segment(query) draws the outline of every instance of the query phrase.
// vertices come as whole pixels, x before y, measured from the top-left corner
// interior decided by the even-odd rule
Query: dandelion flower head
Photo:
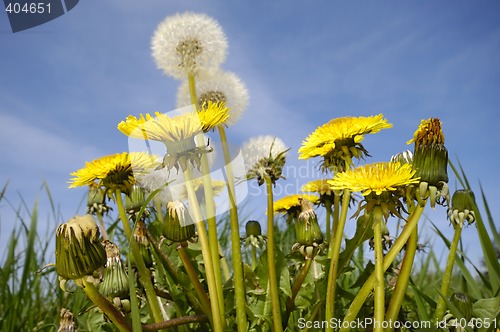
[[[201,109],[203,104],[210,101],[214,103],[224,102],[226,106],[230,109],[230,115],[224,124],[229,125],[233,125],[240,119],[248,104],[248,92],[245,86],[242,82],[235,74],[218,70],[213,70],[204,75],[200,76],[196,82],[196,89],[198,101],[197,109]],[[191,104],[191,100],[188,81],[185,81],[179,88],[177,96],[177,107],[183,107]]]
[[[188,13],[179,14],[165,18],[158,26],[152,38],[151,45],[153,57],[158,67],[163,70],[166,74],[178,78],[186,78],[188,74],[196,74],[199,69],[217,68],[225,59],[228,45],[224,32],[216,21],[207,15],[187,12]]]
[[[158,156],[151,155],[146,153],[138,152],[132,152],[130,153],[125,152],[117,154],[108,155],[86,163],[85,167],[71,174],[69,189],[82,186],[95,186],[96,181],[99,186],[103,186],[110,189],[118,189],[128,191],[136,182],[136,177],[146,174],[152,171],[159,165]]]
[[[415,172],[409,164],[401,164],[398,162],[378,162],[361,166],[354,169],[350,169],[344,172],[335,173],[333,180],[328,180],[333,190],[338,190],[349,189],[353,192],[361,192],[364,197],[373,192],[377,195],[380,195],[384,192],[396,191],[399,187],[419,183],[419,178],[414,178]]]
[[[346,117],[336,118],[319,127],[304,140],[299,150],[299,159],[307,159],[318,156],[324,157],[322,169],[330,169],[344,171],[351,163],[352,158],[361,159],[368,155],[361,142],[364,138],[364,134],[371,134],[376,133],[383,129],[393,127],[381,114],[374,116]]]

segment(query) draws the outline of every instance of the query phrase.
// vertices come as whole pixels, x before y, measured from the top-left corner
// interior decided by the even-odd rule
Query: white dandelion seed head
[[[153,56],[158,68],[162,69],[166,74],[178,78],[186,78],[187,73],[196,74],[199,69],[217,68],[225,59],[228,46],[224,32],[216,21],[207,15],[187,12],[186,13],[169,16],[162,21],[157,28],[152,38],[151,45]]]
[[[282,140],[274,136],[269,135],[265,136],[260,136],[252,138],[250,140],[243,144],[241,151],[245,162],[245,165],[249,168],[253,168],[261,159],[272,157],[270,158],[274,159],[281,153],[288,149]]]
[[[201,73],[196,82],[196,86],[198,102],[197,107],[200,107],[203,103],[208,101],[217,102],[225,102],[225,105],[230,108],[230,115],[225,124],[228,125],[233,125],[240,119],[248,104],[249,97],[248,92],[245,86],[238,76],[232,73],[219,70],[208,70]],[[191,104],[191,101],[188,82],[186,80],[179,88],[177,96],[177,107],[180,108]]]

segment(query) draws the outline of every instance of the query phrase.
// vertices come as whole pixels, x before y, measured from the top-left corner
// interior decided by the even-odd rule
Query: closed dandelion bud
[[[300,213],[295,227],[297,242],[294,246],[306,259],[312,259],[317,254],[319,247],[323,242],[323,236],[319,226],[316,214],[313,209],[311,202],[306,199],[298,199],[302,208],[302,212]]]
[[[434,207],[436,203],[440,204],[449,203],[449,192],[447,184],[448,180],[447,168],[448,164],[448,152],[444,144],[444,136],[442,129],[441,121],[435,117],[422,121],[415,133],[413,139],[409,140],[406,144],[415,143],[412,166],[416,171],[415,177],[420,177],[420,185],[416,193],[418,202],[422,204],[429,196],[431,207]]]
[[[143,205],[145,201],[145,193],[144,189],[138,186],[134,185],[126,196],[125,201],[125,209],[130,213],[138,212],[141,208]]]
[[[259,222],[255,220],[251,220],[246,223],[245,227],[246,231],[246,237],[245,237],[240,240],[244,241],[245,245],[248,247],[251,245],[256,248],[260,248],[264,245],[266,238],[262,235],[262,231],[261,226]]]
[[[169,240],[175,242],[185,242],[193,238],[195,234],[195,227],[193,222],[185,206],[182,202],[178,201],[169,202],[167,206],[167,212],[163,224],[163,235]]]
[[[145,264],[148,268],[152,266],[153,262],[151,254],[149,250],[149,241],[147,237],[147,231],[146,224],[141,220],[139,220],[135,227],[133,236],[139,248],[139,251],[142,257]],[[132,265],[135,266],[135,260],[132,254]]]
[[[467,322],[471,320],[473,311],[473,304],[469,297],[466,294],[458,292],[455,292],[450,298],[450,300],[453,304],[462,314]]]
[[[306,200],[302,199],[301,203],[303,211],[299,214],[297,232],[297,242],[306,245],[313,245],[314,243],[321,244],[323,241],[323,236],[319,226],[316,214],[312,207],[312,203]]]
[[[251,220],[247,222],[245,226],[247,236],[258,236],[262,234],[262,231],[261,226],[259,222],[255,220]]]
[[[88,200],[87,203],[87,213],[92,214],[98,213],[102,215],[112,209],[108,206],[107,206],[105,202],[105,197],[104,190],[96,185],[93,184],[89,186]]]
[[[71,219],[67,222],[59,226],[56,232],[56,271],[59,276],[68,279],[78,279],[86,275],[90,275],[96,270],[104,266],[106,262],[106,253],[104,248],[99,239],[100,234],[99,229],[92,216],[87,214],[83,216],[77,216]]]
[[[473,210],[475,201],[474,193],[470,190],[464,189],[455,191],[452,197],[452,202],[451,206],[448,210],[448,217],[455,227],[458,226],[462,228],[464,221],[468,221],[469,225],[475,221],[475,215]]]
[[[129,292],[128,277],[125,271],[120,255],[120,250],[116,245],[109,241],[105,241],[104,245],[106,252],[106,267],[105,265],[103,280],[99,288],[101,293],[105,296],[111,299],[116,297],[121,298],[125,298],[129,296]]]

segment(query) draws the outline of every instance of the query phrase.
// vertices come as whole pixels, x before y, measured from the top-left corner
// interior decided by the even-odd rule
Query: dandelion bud
[[[61,309],[60,318],[60,324],[58,329],[57,332],[75,332],[77,329],[74,321],[74,317],[71,311],[67,309],[63,308]]]
[[[193,238],[195,234],[195,227],[193,222],[185,206],[182,202],[178,201],[169,202],[167,206],[167,213],[164,219],[163,226],[163,235],[169,240],[175,242],[184,242],[189,240]]]
[[[246,237],[245,237],[241,239],[247,247],[252,246],[256,248],[263,248],[261,247],[265,244],[266,238],[266,237],[262,235],[262,231],[261,226],[259,222],[255,220],[251,220],[246,223],[245,227],[246,231]]]
[[[89,187],[88,199],[87,204],[87,210],[89,214],[93,214],[98,213],[102,215],[107,212],[111,210],[111,207],[107,206],[105,200],[104,190],[96,185],[92,184]]]
[[[111,299],[116,297],[121,298],[125,298],[129,296],[129,292],[128,277],[125,271],[120,255],[120,250],[116,245],[109,241],[105,241],[104,245],[106,252],[107,259],[102,283],[100,285],[100,292],[105,296]]]
[[[126,196],[125,199],[125,208],[128,212],[132,214],[132,213],[139,212],[145,201],[145,193],[144,189],[136,185],[134,185]]]
[[[449,192],[447,184],[448,180],[447,170],[448,160],[448,152],[444,144],[444,135],[442,131],[441,121],[435,117],[422,121],[419,127],[414,134],[414,138],[406,142],[409,144],[413,142],[415,143],[412,167],[416,170],[415,176],[420,178],[420,185],[416,193],[416,197],[420,204],[424,203],[426,198],[429,196],[431,207],[434,207],[436,203],[440,204],[449,203]]]
[[[259,222],[255,220],[251,220],[247,222],[245,226],[247,236],[258,236],[262,234],[262,231],[261,226]]]
[[[59,226],[56,232],[56,271],[58,275],[67,279],[78,279],[86,275],[90,275],[96,270],[104,266],[106,259],[106,252],[99,239],[100,234],[99,229],[92,216],[87,214],[83,216],[77,216],[71,219],[67,222]]]
[[[139,251],[142,257],[145,264],[149,269],[153,264],[151,254],[149,250],[149,241],[147,237],[147,231],[146,224],[140,219],[135,226],[133,237],[139,248]],[[133,266],[136,266],[135,261],[135,257],[131,256]]]
[[[473,311],[473,306],[472,302],[468,296],[466,294],[458,292],[455,292],[450,298],[450,300],[453,304],[462,314],[467,322],[471,320]]]
[[[297,242],[293,247],[298,248],[299,252],[307,259],[312,259],[317,254],[319,247],[323,242],[323,236],[319,226],[316,214],[313,209],[311,202],[306,199],[299,199],[302,211],[299,215],[296,225],[296,232]]]
[[[465,220],[470,224],[472,224],[475,220],[475,216],[473,208],[475,201],[474,193],[470,190],[464,189],[455,191],[452,197],[452,202],[451,206],[448,210],[448,216],[455,227],[457,226],[462,227]]]

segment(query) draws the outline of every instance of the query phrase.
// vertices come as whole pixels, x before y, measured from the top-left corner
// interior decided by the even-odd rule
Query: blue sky
[[[365,138],[365,146],[372,156],[367,161],[389,160],[390,156],[407,148],[406,141],[411,138],[421,119],[438,116],[443,122],[446,142],[452,161],[460,160],[478,194],[480,180],[490,203],[494,218],[500,221],[500,207],[496,206],[496,190],[500,185],[496,162],[500,133],[497,122],[500,99],[500,1],[293,1],[289,0],[232,2],[219,0],[195,1],[126,1],[111,0],[103,2],[82,1],[70,12],[46,24],[13,35],[5,13],[0,13],[0,186],[10,179],[7,197],[17,207],[20,194],[29,206],[33,205],[43,181],[47,181],[54,199],[61,211],[60,222],[75,214],[86,190],[66,189],[69,173],[82,167],[85,162],[104,155],[127,150],[127,139],[115,127],[129,114],[174,110],[179,82],[157,70],[150,53],[150,39],[157,25],[166,16],[185,11],[205,13],[219,21],[229,40],[229,55],[222,68],[238,74],[249,90],[250,104],[241,121],[227,131],[231,142],[238,144],[255,135],[272,134],[282,138],[291,149],[289,156],[290,174],[301,169],[308,173],[298,179],[290,178],[282,184],[292,191],[315,175],[316,161],[306,163],[297,161],[297,151],[302,140],[318,126],[335,117],[383,114],[395,127]],[[3,201],[0,206],[0,236],[3,241],[12,228],[12,211]],[[478,254],[474,227],[464,231],[465,246],[473,256]],[[451,234],[443,207],[430,215],[446,234]],[[48,220],[47,198],[42,198],[41,221]],[[252,197],[250,204],[260,205],[263,197]],[[457,184],[452,176],[449,187],[457,190]],[[46,229],[56,228],[56,223],[50,222]]]

